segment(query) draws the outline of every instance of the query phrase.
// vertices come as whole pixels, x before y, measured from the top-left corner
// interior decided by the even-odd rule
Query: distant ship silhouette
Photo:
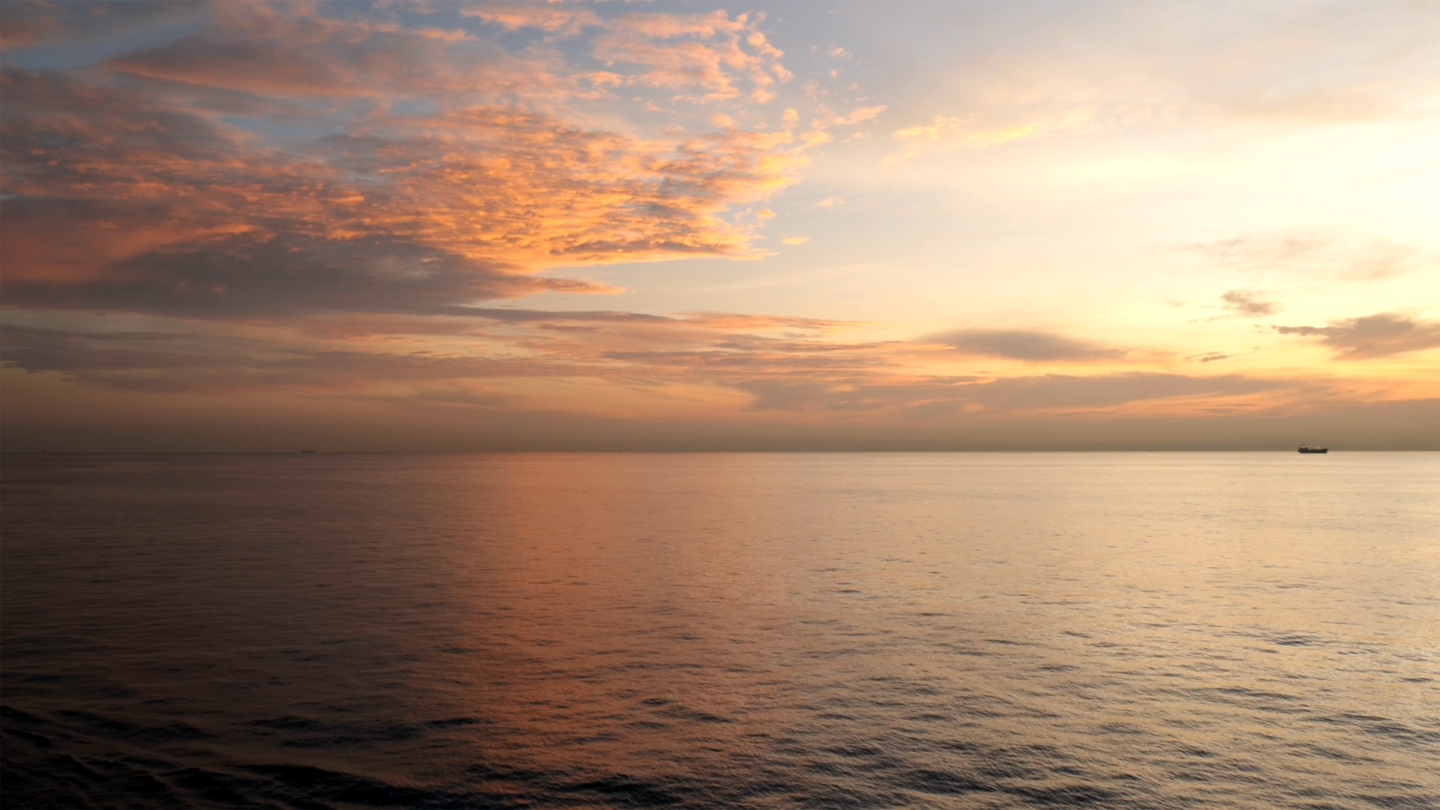
[[[303,449],[299,451],[299,452],[303,454],[308,454],[315,453],[315,451],[311,449]]]
[[[1323,454],[1328,453],[1328,448],[1322,447],[1311,447],[1302,444],[1297,451],[1302,454]]]

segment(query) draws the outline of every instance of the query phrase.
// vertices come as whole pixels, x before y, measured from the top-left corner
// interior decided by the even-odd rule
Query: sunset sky
[[[4,304],[0,402],[5,450],[932,449],[1291,449],[1303,441],[1341,448],[1440,448],[1440,3],[483,3],[5,2],[0,8],[4,79],[0,81],[0,304]]]

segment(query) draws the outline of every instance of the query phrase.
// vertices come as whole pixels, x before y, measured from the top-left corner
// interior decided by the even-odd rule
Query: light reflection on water
[[[1440,505],[1437,454],[1137,454],[593,454],[434,456],[7,456],[4,461],[3,634],[4,806],[470,806],[1037,807],[1432,807],[1440,804]]]

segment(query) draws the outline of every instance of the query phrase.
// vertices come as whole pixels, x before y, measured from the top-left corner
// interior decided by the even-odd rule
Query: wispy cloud
[[[1034,136],[1042,131],[1036,124],[1023,123],[988,129],[976,124],[973,119],[965,119],[936,115],[931,123],[903,128],[892,133],[892,138],[903,145],[902,151],[886,158],[885,163],[907,160],[926,152],[945,152],[960,148],[982,148]]]
[[[1032,362],[1056,361],[1085,362],[1116,360],[1124,357],[1127,351],[1048,332],[1023,330],[991,330],[961,329],[930,335],[925,340],[946,345],[972,355],[996,357]]]
[[[75,2],[51,2],[47,0],[7,0],[0,18],[0,48],[21,48],[52,43],[60,40],[83,41],[100,36],[122,36],[144,26],[203,16],[210,12],[206,5],[188,0],[147,0],[143,2],[114,1],[81,3]]]
[[[1263,291],[1236,289],[1225,292],[1220,298],[1224,307],[1246,317],[1257,317],[1272,314],[1277,311],[1277,305],[1268,298],[1268,294]]]
[[[1341,281],[1358,282],[1378,281],[1436,265],[1436,258],[1417,246],[1379,238],[1344,238],[1331,234],[1301,231],[1288,233],[1246,234],[1183,246],[1183,250],[1200,257],[1215,266],[1249,278],[1302,277],[1309,279],[1320,277]]]

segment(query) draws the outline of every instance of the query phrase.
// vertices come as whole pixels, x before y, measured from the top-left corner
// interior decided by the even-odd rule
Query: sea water
[[[1440,453],[1277,453],[905,454],[688,454],[148,456],[9,455],[3,459],[1,666],[4,807],[817,807],[1424,808],[1440,806]]]

